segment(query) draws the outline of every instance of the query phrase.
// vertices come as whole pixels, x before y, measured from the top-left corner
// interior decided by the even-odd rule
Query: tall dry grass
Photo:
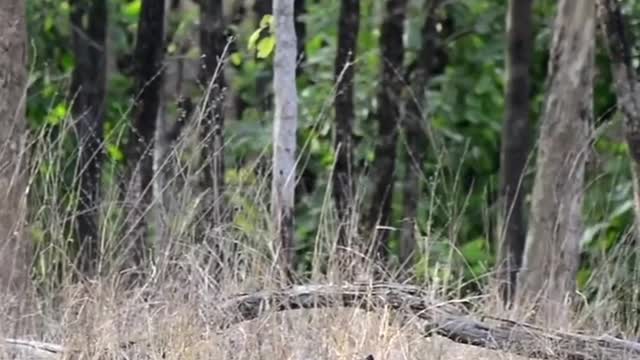
[[[512,358],[509,354],[484,352],[436,338],[423,339],[415,322],[398,321],[390,312],[368,313],[353,309],[328,309],[275,313],[221,332],[214,328],[221,316],[215,304],[233,294],[283,286],[278,280],[268,203],[270,187],[267,149],[240,169],[228,172],[225,207],[232,210],[230,221],[206,229],[206,242],[198,239],[204,208],[204,190],[198,185],[202,170],[198,156],[201,152],[197,115],[183,130],[181,137],[165,149],[163,158],[157,160],[154,204],[143,213],[151,226],[150,247],[152,254],[142,270],[144,281],[132,288],[127,281],[127,256],[132,230],[139,219],[137,213],[129,211],[138,200],[135,193],[121,194],[118,167],[108,161],[105,165],[99,228],[101,249],[100,276],[93,279],[83,279],[75,268],[73,230],[77,195],[72,184],[79,169],[75,161],[72,119],[67,119],[55,128],[42,128],[31,133],[30,154],[29,234],[37,249],[33,276],[36,293],[34,304],[23,316],[29,318],[30,328],[19,336],[61,344],[79,350],[86,359],[116,358],[124,353],[132,359],[363,359],[370,355],[377,359],[401,359]],[[431,182],[428,217],[437,211],[445,211],[451,222],[438,229],[429,227],[420,237],[422,276],[414,277],[387,269],[387,280],[418,283],[443,300],[466,298],[476,305],[470,310],[480,315],[510,316],[501,307],[488,275],[473,280],[475,293],[466,292],[469,281],[456,276],[465,265],[457,249],[459,229],[464,221],[468,191],[460,187],[459,169],[449,169],[444,149],[441,169],[436,176],[422,179]],[[631,293],[640,293],[640,275],[636,269],[630,274],[623,265],[637,250],[630,251],[623,241],[613,254],[604,256],[591,281],[596,296],[582,298],[570,329],[599,334],[608,333],[632,338],[637,336],[639,303],[624,304],[611,288],[624,284]],[[370,280],[375,267],[368,261],[367,238],[357,232],[358,210],[346,225],[352,230],[352,247],[337,250],[338,225],[328,189],[319,213],[318,228],[309,249],[302,281],[313,283],[338,283],[350,280]],[[5,302],[0,302],[0,334],[9,337],[16,335],[14,326],[22,320],[3,311]],[[447,255],[434,257],[432,247],[449,244]],[[353,206],[357,209],[367,198],[362,192]],[[118,137],[126,132],[115,128],[109,136]],[[136,345],[123,349],[122,345],[134,340]],[[338,252],[349,256],[337,258]]]

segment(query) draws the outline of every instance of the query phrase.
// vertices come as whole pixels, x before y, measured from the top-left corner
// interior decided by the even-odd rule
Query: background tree
[[[523,211],[525,191],[522,184],[528,158],[530,154],[531,132],[530,119],[530,93],[531,85],[530,76],[533,48],[532,17],[532,0],[521,1],[511,0],[509,4],[506,22],[507,23],[506,80],[505,109],[501,140],[500,167],[499,232],[500,252],[498,276],[501,282],[501,295],[505,302],[510,302],[516,289],[517,273],[522,263],[526,237],[526,228]]]
[[[205,210],[202,218],[210,229],[223,223],[224,201],[223,197],[224,189],[224,114],[223,106],[224,102],[225,82],[223,67],[226,43],[225,34],[225,24],[222,0],[207,0],[200,3],[200,47],[202,55],[202,64],[199,75],[201,84],[205,90],[203,108],[201,141],[204,145],[202,156],[204,161],[203,188],[211,195],[205,203]]]
[[[99,219],[101,170],[103,152],[103,129],[105,117],[106,61],[107,6],[105,0],[76,0],[71,3],[71,19],[72,42],[75,64],[72,74],[71,89],[72,112],[76,124],[79,152],[79,173],[77,177],[79,197],[77,223],[77,233],[80,250],[78,257],[78,267],[87,276],[95,275],[100,254]]]
[[[269,83],[272,75],[270,67],[264,67],[257,75],[255,80],[256,98],[256,102],[261,111],[264,112],[268,111],[271,105],[271,101],[272,93],[269,88]],[[265,15],[272,14],[273,4],[273,0],[256,0],[254,3],[253,10],[255,17],[255,28],[259,28],[261,21]]]
[[[30,276],[32,248],[27,234],[24,230],[26,209],[27,179],[25,148],[26,130],[25,108],[27,97],[27,41],[26,16],[24,2],[18,1],[0,2],[0,68],[2,72],[0,76],[0,146],[0,290],[5,306],[22,305],[27,302],[23,299],[30,284]]]
[[[595,35],[595,1],[578,2],[563,0],[558,3],[557,13],[554,25],[549,64],[548,85],[538,145],[537,170],[532,196],[530,225],[524,257],[524,262],[518,278],[523,301],[537,303],[539,320],[555,326],[567,323],[569,312],[565,305],[567,298],[571,299],[576,288],[576,277],[580,252],[580,242],[583,230],[582,213],[585,163],[589,142],[589,132],[593,108],[593,82]]]
[[[380,44],[382,63],[380,87],[378,91],[378,106],[376,114],[378,129],[377,134],[378,138],[374,153],[374,160],[370,174],[373,184],[371,201],[365,219],[366,229],[370,230],[374,235],[373,249],[376,257],[382,262],[386,261],[388,253],[388,244],[389,232],[385,229],[376,229],[376,225],[388,226],[391,218],[391,205],[394,186],[396,152],[398,133],[398,121],[400,114],[401,95],[403,86],[402,75],[404,55],[404,47],[403,38],[407,0],[386,0],[386,10],[380,34]]]
[[[276,46],[274,64],[274,77],[273,81],[275,106],[274,113],[273,144],[272,203],[273,222],[275,226],[277,242],[276,246],[278,259],[286,277],[291,279],[292,271],[296,269],[294,227],[294,200],[296,176],[296,138],[298,107],[296,80],[296,57],[297,46],[294,22],[294,0],[273,0],[273,10],[275,27]]]
[[[438,33],[438,26],[442,26],[444,9],[440,0],[431,0],[428,5],[425,18],[421,32],[421,45],[417,57],[409,68],[409,82],[411,89],[409,96],[404,124],[404,131],[407,144],[406,149],[405,172],[403,187],[403,223],[399,254],[401,264],[406,267],[412,267],[416,259],[416,253],[417,213],[419,204],[422,198],[422,186],[423,166],[428,146],[428,128],[425,123],[425,119],[428,113],[426,93],[432,75],[441,74],[446,65],[445,34],[443,29]]]
[[[153,159],[154,139],[156,128],[156,122],[160,105],[160,95],[163,69],[162,64],[164,52],[164,17],[165,5],[163,1],[142,0],[134,56],[135,65],[136,101],[132,131],[129,141],[128,164],[131,174],[130,180],[135,188],[130,192],[135,202],[134,207],[136,214],[133,219],[136,232],[133,237],[132,250],[132,260],[136,266],[142,265],[146,257],[147,247],[148,226],[145,221],[145,217],[152,204],[153,196],[152,188],[153,182]]]
[[[636,71],[632,64],[632,52],[631,39],[633,38],[627,29],[627,22],[620,8],[620,2],[608,0],[599,0],[600,20],[609,53],[619,112],[623,113],[624,127],[624,134],[632,161],[631,166],[632,171],[635,206],[635,215],[636,231],[640,230],[640,99]]]
[[[335,113],[335,123],[333,147],[336,154],[336,159],[332,182],[332,192],[337,211],[339,224],[338,241],[338,246],[348,246],[348,226],[351,214],[350,209],[354,202],[353,146],[354,101],[354,88],[355,62],[357,54],[357,41],[359,29],[360,0],[342,0],[338,24],[338,38],[337,51],[335,60],[334,77],[336,84]]]
[[[306,11],[306,0],[295,0],[294,4],[295,8],[294,10],[295,16],[295,27],[297,42],[297,55],[298,57],[296,71],[296,76],[300,77],[305,66],[306,60],[306,56],[305,45],[307,40],[306,31],[306,25],[305,21]]]

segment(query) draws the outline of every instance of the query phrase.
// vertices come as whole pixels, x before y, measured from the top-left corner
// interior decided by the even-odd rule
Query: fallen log
[[[424,336],[438,335],[459,343],[511,353],[531,358],[585,360],[607,359],[614,360],[640,359],[640,343],[604,336],[592,336],[548,330],[521,323],[499,319],[488,321],[478,321],[458,303],[438,301],[428,292],[413,286],[383,283],[373,284],[361,284],[329,285],[305,285],[276,290],[267,290],[246,294],[235,295],[215,305],[217,315],[210,321],[221,333],[239,323],[256,319],[270,313],[302,309],[313,309],[339,307],[359,308],[368,311],[391,310],[403,316],[408,321],[415,319],[423,323],[422,332]],[[61,358],[63,353],[75,352],[58,345],[19,340],[5,339],[5,347],[27,351],[31,349],[52,358]],[[133,342],[128,342],[124,347],[131,347]]]
[[[423,335],[428,336],[436,334],[447,338],[456,342],[519,355],[531,358],[585,360],[607,359],[612,360],[640,359],[640,343],[620,339],[608,336],[598,337],[547,330],[529,325],[495,318],[493,323],[478,321],[462,307],[450,302],[443,302],[435,299],[427,292],[411,285],[383,284],[314,285],[298,286],[282,290],[263,291],[235,296],[220,304],[219,309],[223,319],[217,325],[220,331],[238,323],[255,319],[267,313],[299,309],[308,309],[334,307],[355,307],[370,311],[386,308],[418,318],[426,323],[423,328]]]

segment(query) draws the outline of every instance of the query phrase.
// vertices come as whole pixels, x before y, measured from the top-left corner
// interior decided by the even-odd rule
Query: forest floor
[[[47,356],[41,357],[24,356],[17,359],[188,359],[262,360],[279,359],[304,360],[402,360],[525,359],[511,354],[458,344],[438,336],[425,338],[421,333],[418,321],[401,322],[393,313],[385,310],[373,312],[347,308],[333,308],[271,312],[254,320],[240,323],[222,331],[216,329],[214,324],[218,316],[215,298],[188,288],[179,294],[171,295],[172,291],[157,293],[146,299],[141,296],[119,294],[103,289],[83,290],[69,288],[58,307],[64,311],[43,311],[54,316],[39,316],[36,332],[28,338],[62,345],[80,357]],[[123,350],[122,346],[131,341],[135,343]],[[193,290],[190,300],[185,295]],[[0,359],[6,358],[0,350]]]

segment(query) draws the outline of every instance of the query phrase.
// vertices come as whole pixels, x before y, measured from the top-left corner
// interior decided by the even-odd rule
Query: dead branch
[[[66,353],[65,348],[62,346],[55,344],[33,341],[7,338],[4,341],[4,347],[11,351],[12,353],[21,355],[20,359],[57,359]]]
[[[493,324],[476,320],[461,307],[449,302],[442,302],[434,299],[432,295],[416,287],[392,284],[351,284],[349,285],[315,285],[299,286],[283,290],[264,291],[232,297],[218,306],[223,318],[217,325],[222,330],[238,323],[255,319],[265,314],[276,311],[337,307],[355,307],[370,311],[380,310],[385,308],[407,314],[426,322],[423,328],[423,336],[439,335],[460,343],[507,352],[531,358],[550,359],[562,358],[575,360],[608,359],[640,359],[640,343],[628,341],[606,336],[597,337],[546,330],[528,325],[505,320],[495,320]]]
[[[270,313],[293,310],[341,307],[357,308],[369,311],[391,310],[404,316],[405,321],[419,320],[423,324],[421,333],[425,336],[440,335],[456,342],[515,354],[531,358],[585,360],[606,359],[615,360],[640,359],[640,343],[604,336],[599,337],[548,330],[507,320],[477,321],[459,303],[438,301],[432,294],[417,287],[387,283],[381,284],[315,285],[295,286],[287,289],[269,290],[233,296],[215,305],[218,313],[210,323],[222,332],[237,324],[255,319]],[[32,350],[48,356],[35,358],[58,358],[68,350],[58,345],[10,339],[5,339],[5,347],[27,351]]]

